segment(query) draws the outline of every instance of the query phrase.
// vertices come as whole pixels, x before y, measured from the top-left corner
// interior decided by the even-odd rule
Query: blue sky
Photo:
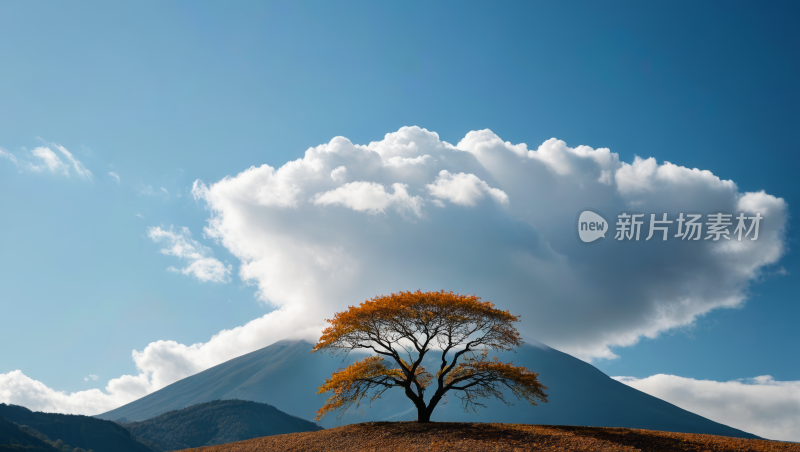
[[[534,149],[553,136],[573,147],[608,148],[629,164],[638,156],[709,171],[736,184],[740,193],[763,190],[789,205],[784,255],[747,286],[748,300],[742,309],[715,309],[690,323],[626,347],[611,347],[618,358],[592,361],[606,374],[644,378],[661,373],[699,380],[725,381],[770,375],[777,381],[800,381],[797,324],[798,271],[796,213],[800,192],[796,184],[800,54],[796,6],[787,2],[766,6],[741,3],[646,5],[637,2],[532,4],[460,2],[377,4],[373,2],[325,3],[239,3],[235,6],[198,2],[116,4],[77,2],[56,4],[8,3],[0,6],[0,146],[19,163],[0,157],[0,311],[4,320],[0,335],[0,374],[17,370],[55,390],[71,392],[104,387],[108,380],[136,372],[130,353],[162,339],[188,345],[206,341],[222,330],[238,327],[276,308],[257,296],[258,286],[239,277],[240,257],[220,242],[203,236],[211,206],[190,192],[196,179],[211,184],[263,163],[277,168],[340,135],[359,145],[379,140],[406,125],[435,131],[442,140],[456,145],[470,131],[489,129],[504,140]],[[150,228],[184,227],[224,265],[232,265],[231,283],[215,284],[165,270],[182,264],[149,237]],[[87,179],[74,171],[34,171],[20,163],[36,161],[29,151],[60,144],[93,174]]]

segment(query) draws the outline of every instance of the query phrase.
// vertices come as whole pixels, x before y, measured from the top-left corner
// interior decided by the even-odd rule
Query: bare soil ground
[[[784,451],[800,452],[800,444],[762,440],[751,440],[709,435],[676,433],[622,428],[613,428],[476,423],[435,423],[419,424],[415,422],[377,422],[352,425],[312,432],[277,435],[221,445],[184,450],[195,452],[286,452],[313,451],[373,452],[492,451],[625,451],[707,452],[735,451],[739,452]]]

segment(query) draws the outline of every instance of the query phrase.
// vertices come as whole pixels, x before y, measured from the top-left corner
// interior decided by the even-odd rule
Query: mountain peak
[[[486,408],[476,414],[463,412],[458,403],[445,404],[437,408],[432,417],[434,421],[469,421],[561,425],[577,425],[636,428],[689,433],[704,433],[747,438],[756,436],[712,421],[641,392],[612,379],[590,364],[533,340],[512,352],[498,353],[500,359],[524,366],[538,373],[540,381],[548,387],[549,403],[536,406],[520,403],[507,406],[496,400],[486,400]],[[313,419],[318,408],[324,405],[327,395],[316,393],[318,386],[335,371],[359,357],[351,356],[343,362],[341,358],[310,352],[313,345],[305,340],[282,340],[271,345],[231,360],[174,383],[145,397],[96,417],[113,420],[123,417],[136,421],[144,420],[165,412],[217,399],[239,399],[266,403],[301,419]],[[325,427],[368,421],[401,421],[415,418],[410,403],[401,392],[388,391],[378,401],[347,413],[339,421],[333,416],[326,417],[319,424]]]

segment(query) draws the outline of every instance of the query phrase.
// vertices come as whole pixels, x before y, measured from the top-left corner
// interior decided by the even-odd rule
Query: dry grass
[[[709,435],[675,433],[636,429],[530,425],[520,424],[448,423],[419,424],[415,422],[403,422],[391,423],[381,422],[345,426],[321,431],[271,436],[233,443],[185,450],[196,452],[284,452],[317,451],[366,452],[459,451],[469,452],[482,451],[656,451],[677,452],[734,451],[738,452],[785,451],[800,452],[800,444],[759,440],[751,440]]]

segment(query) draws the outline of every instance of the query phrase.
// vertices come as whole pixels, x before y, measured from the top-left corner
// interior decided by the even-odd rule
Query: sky
[[[40,410],[92,414],[115,408],[186,376],[286,337],[314,339],[325,317],[380,293],[420,289],[474,293],[522,316],[522,333],[588,361],[620,381],[720,422],[774,439],[800,440],[800,355],[796,210],[800,196],[796,181],[800,38],[793,27],[798,8],[789,2],[758,6],[741,2],[653,5],[630,2],[503,3],[241,2],[233,6],[204,2],[142,2],[135,5],[77,2],[56,4],[12,3],[0,4],[0,213],[0,400]],[[640,240],[616,241],[612,234],[588,246],[577,239],[576,218],[585,208],[600,212],[613,229],[620,213],[699,213],[762,214],[758,241],[676,240],[674,222],[667,242]]]

